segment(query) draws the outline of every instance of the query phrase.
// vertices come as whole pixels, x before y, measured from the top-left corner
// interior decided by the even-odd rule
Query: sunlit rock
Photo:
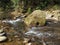
[[[45,19],[45,15],[44,11],[38,10],[33,11],[30,15],[29,15],[25,18],[24,22],[25,22],[27,26],[34,26],[38,25],[39,26],[43,26],[44,25],[46,20]]]

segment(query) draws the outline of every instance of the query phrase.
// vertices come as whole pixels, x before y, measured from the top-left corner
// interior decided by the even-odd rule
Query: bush
[[[24,4],[24,5],[23,11],[24,13],[28,11],[28,9],[30,13],[31,12],[37,9],[41,9],[41,10],[46,8],[48,5],[53,4],[54,4],[54,1],[52,0],[37,0],[39,1],[35,0],[23,0]],[[29,9],[30,9],[31,10],[29,10]]]

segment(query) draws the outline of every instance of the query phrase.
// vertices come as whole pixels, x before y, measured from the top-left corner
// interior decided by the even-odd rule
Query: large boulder
[[[45,20],[46,22],[45,17],[46,16],[44,11],[38,10],[36,10],[34,11],[29,15],[25,18],[24,22],[25,22],[27,26],[38,26],[36,25],[41,26],[45,25]]]

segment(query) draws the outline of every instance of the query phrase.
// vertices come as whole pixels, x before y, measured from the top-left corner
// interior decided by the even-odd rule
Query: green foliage
[[[0,8],[4,9],[2,10],[7,10],[7,11],[14,8],[16,10],[20,8],[24,11],[22,11],[23,13],[30,12],[31,12],[37,9],[44,9],[49,5],[59,4],[60,6],[60,0],[0,0]]]
[[[16,8],[18,8],[19,3],[18,5],[19,0],[10,0],[12,1],[14,5],[12,5]]]
[[[29,8],[31,13],[32,10],[41,9],[45,9],[49,4],[53,3],[53,0],[22,0],[24,3],[24,9],[23,7],[24,10],[22,11],[27,12],[28,10]]]
[[[11,7],[11,10],[13,6],[13,2],[10,0],[0,0],[0,8],[2,8],[2,10],[6,11],[7,10],[8,11]]]

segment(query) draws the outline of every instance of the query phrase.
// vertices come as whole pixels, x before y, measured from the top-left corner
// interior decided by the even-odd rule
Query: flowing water
[[[31,28],[27,28],[27,31],[26,32],[24,32],[25,30],[24,29],[25,29],[25,24],[24,24],[24,21],[21,19],[20,18],[17,18],[16,20],[4,20],[1,22],[6,23],[10,25],[16,30],[16,32],[20,34],[23,35],[23,38],[28,38],[29,39],[31,38],[32,41],[34,40],[35,42],[38,42],[39,41],[41,43],[42,42],[43,44],[44,45],[45,42],[45,45],[49,44],[48,45],[57,45],[57,44],[60,45],[60,43],[59,43],[60,41],[59,40],[60,40],[60,22],[54,23],[53,21],[47,22],[46,26],[43,26],[43,27],[31,27]],[[23,32],[24,32],[24,33]],[[22,34],[21,34],[22,33]]]

